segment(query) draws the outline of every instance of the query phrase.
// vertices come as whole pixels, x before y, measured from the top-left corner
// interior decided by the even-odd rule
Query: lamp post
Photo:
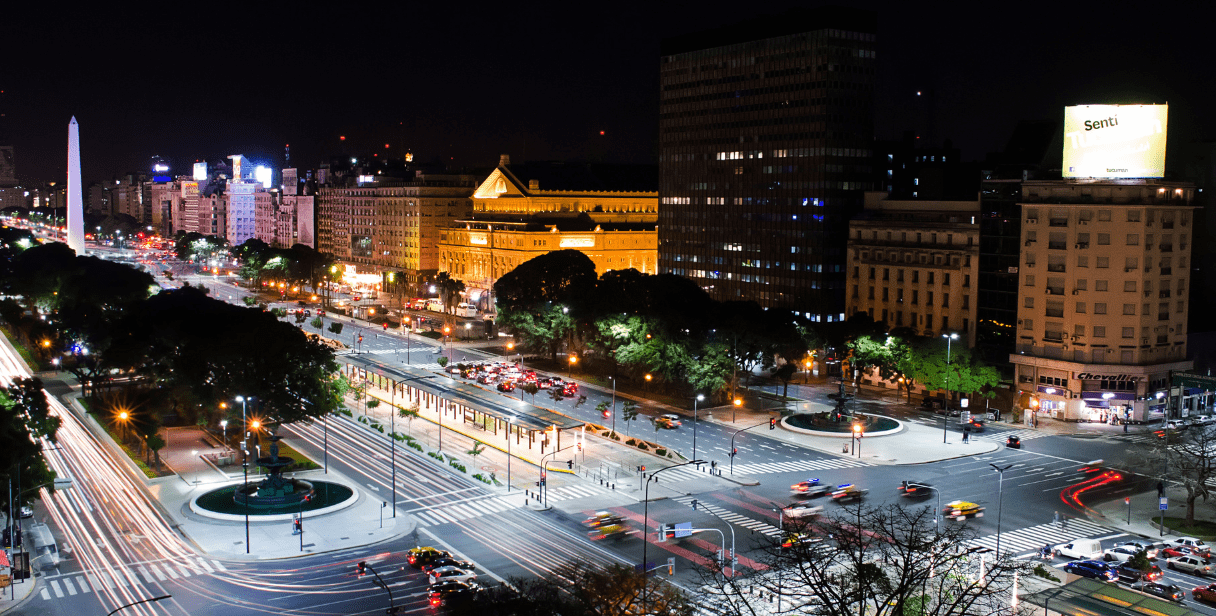
[[[732,416],[732,423],[735,423],[736,419],[736,414],[737,410],[741,405],[743,401],[739,398],[735,398],[733,401]]]
[[[947,339],[947,365],[945,379],[947,397],[945,402],[945,406],[943,416],[943,444],[947,444],[947,432],[948,420],[950,415],[949,411],[950,391],[948,386],[949,382],[949,375],[951,364],[951,341],[958,339],[958,333],[942,334],[942,336]]]
[[[616,415],[615,410],[615,403],[616,381],[614,376],[608,377],[611,379],[613,384],[612,397],[611,409],[612,419],[612,434],[615,435],[615,419]],[[695,449],[694,451],[694,458],[695,456]]]
[[[243,434],[242,449],[247,449],[248,431],[248,425],[246,409],[246,397],[239,395],[234,399],[242,404],[242,418]]]
[[[852,427],[854,439],[855,438],[857,455],[860,460],[861,457],[861,442],[864,432],[864,428],[861,423],[854,423]]]
[[[448,345],[448,356],[449,364],[452,360],[452,356],[451,337],[450,338],[451,330],[451,326],[445,325],[443,329],[444,335]]]
[[[647,550],[649,542],[648,537],[649,533],[648,520],[648,505],[649,501],[648,494],[650,484],[655,477],[660,473],[670,469],[693,464],[699,465],[704,463],[704,460],[695,459],[688,462],[665,467],[654,472],[647,479],[644,502],[643,545],[643,551],[641,567],[644,576],[647,572]],[[642,614],[646,613],[646,608],[647,592],[645,586],[643,590],[642,607]]]
[[[406,332],[407,350],[407,360],[406,364],[409,365],[410,363],[410,336],[412,327],[411,324],[411,317],[407,315],[403,317]]]
[[[511,443],[513,428],[513,421],[514,417],[512,417],[507,420],[508,427],[507,428],[507,449],[508,457],[507,463],[508,476],[507,478],[508,494],[511,490],[512,485],[511,478]]]
[[[569,375],[572,380],[573,378],[573,372],[575,364],[578,362],[578,357],[574,354],[570,354],[568,360],[570,370]]]
[[[996,542],[996,557],[998,560],[1001,556],[1000,548],[1001,530],[1001,523],[1003,499],[1003,475],[1005,471],[1016,465],[1010,464],[1003,467],[1000,467],[995,464],[990,463],[990,466],[999,473],[998,502],[998,520]]]
[[[243,457],[243,468],[244,480],[242,490],[242,496],[244,501],[246,541],[247,555],[250,551],[249,509],[248,499],[249,497],[248,490],[248,448],[242,447]]]
[[[219,422],[223,432],[223,436],[224,446],[226,450],[228,447],[226,437],[226,430],[228,423],[228,419],[224,419]]]
[[[696,454],[697,444],[697,431],[698,415],[697,411],[698,407],[698,402],[703,401],[704,397],[702,394],[698,394],[694,399],[694,412],[693,435],[693,449],[692,451],[694,460],[697,456]]]

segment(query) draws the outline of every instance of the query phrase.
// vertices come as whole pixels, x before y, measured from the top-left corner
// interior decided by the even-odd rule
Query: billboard
[[[1084,105],[1065,107],[1063,159],[1063,178],[1162,178],[1164,174],[1168,105]]]

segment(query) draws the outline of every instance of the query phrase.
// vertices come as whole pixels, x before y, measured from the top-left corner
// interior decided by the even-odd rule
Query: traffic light
[[[366,566],[365,561],[360,561],[356,566],[355,570],[357,575],[361,575],[365,574]]]
[[[737,454],[737,448],[733,448],[730,454],[731,457],[735,457]]]
[[[388,327],[388,323],[386,322],[382,324],[384,332],[385,331],[387,331]]]
[[[357,340],[360,344],[363,340],[363,336],[361,335],[359,335]]]
[[[661,524],[658,529],[658,533],[657,542],[665,542],[667,538],[667,524]]]
[[[776,419],[774,418],[770,418],[770,425],[769,423],[770,430],[772,430],[776,429]]]
[[[581,452],[583,447],[581,441],[580,443],[576,443],[577,451]]]
[[[300,533],[302,529],[302,522],[299,518],[295,519],[293,524],[294,526],[295,533]]]
[[[570,460],[568,462],[568,469],[572,470],[573,466],[573,462],[574,461]]]
[[[698,500],[696,499],[692,499],[691,504],[691,506],[694,510],[697,509],[698,504]]]

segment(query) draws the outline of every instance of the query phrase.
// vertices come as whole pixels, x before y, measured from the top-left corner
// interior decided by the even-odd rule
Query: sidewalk
[[[0,588],[0,614],[21,606],[32,595],[39,585],[38,581],[42,574],[36,576],[32,576],[28,579],[15,581],[7,588]]]
[[[1090,519],[1101,524],[1157,541],[1179,536],[1176,532],[1166,527],[1163,532],[1157,523],[1160,518],[1159,500],[1156,491],[1151,490],[1130,496],[1130,517],[1128,505],[1119,499],[1098,505],[1086,512]],[[1184,517],[1186,510],[1186,489],[1170,486],[1165,491],[1169,509],[1165,512],[1167,517]],[[1196,520],[1216,520],[1210,507],[1201,507],[1202,499],[1197,500]]]

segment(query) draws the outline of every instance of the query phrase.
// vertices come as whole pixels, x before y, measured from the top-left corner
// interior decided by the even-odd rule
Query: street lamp
[[[448,344],[448,359],[450,363],[452,360],[452,351],[450,334],[451,332],[451,327],[447,325],[444,325],[443,332]]]
[[[697,414],[698,402],[703,401],[705,397],[701,394],[698,394],[694,399],[694,412],[693,435],[693,449],[692,451],[694,460],[697,457],[696,452],[698,415]]]
[[[864,431],[863,425],[860,423],[854,423],[852,426],[853,436],[856,443],[855,447],[857,452],[857,456],[861,459],[861,441]]]
[[[407,345],[407,365],[411,364],[410,363],[410,335],[412,327],[411,324],[411,317],[407,315],[403,317],[403,321],[405,326]]]
[[[732,417],[732,423],[736,423],[736,414],[737,410],[742,404],[741,398],[736,398],[733,400]]]
[[[946,338],[948,346],[947,359],[947,365],[945,379],[947,397],[946,398],[943,419],[943,444],[947,444],[947,430],[948,420],[950,415],[949,410],[950,395],[949,384],[949,376],[951,364],[950,358],[951,356],[951,342],[958,339],[958,333],[952,333],[948,334],[943,334],[942,337]]]
[[[223,441],[226,450],[228,447],[226,437],[226,430],[228,423],[228,419],[224,419],[219,422],[223,431]]]
[[[617,384],[614,376],[607,377],[612,381],[613,385],[612,396],[611,410],[612,422],[612,430],[613,438],[615,438],[615,419],[616,415],[615,410],[615,398],[616,386]],[[694,455],[695,458],[695,452]]]
[[[471,333],[471,326],[472,328],[471,322],[466,322],[465,325],[465,340],[468,341],[470,337]]]
[[[648,521],[648,506],[649,502],[648,493],[651,482],[660,473],[670,469],[694,464],[699,466],[704,463],[704,460],[695,459],[687,462],[670,466],[660,469],[651,474],[646,480],[646,486],[644,502],[643,542],[643,551],[641,567],[644,577],[647,572],[647,550],[649,542],[648,537],[649,532]],[[646,604],[647,594],[645,586],[643,592],[643,598],[642,613],[646,613]]]
[[[570,354],[568,361],[570,368],[570,372],[569,374],[572,379],[573,377],[573,370],[575,365],[578,361],[578,357],[574,354]]]
[[[999,473],[998,502],[998,520],[996,542],[996,557],[998,560],[1001,556],[1000,548],[1001,530],[1001,523],[1003,499],[1003,475],[1005,471],[1016,465],[1010,464],[1003,467],[1000,467],[990,462],[990,466]]]
[[[513,427],[514,427],[513,423],[514,417],[512,417],[507,420],[508,425],[507,430],[507,444],[508,462],[507,466],[508,474],[508,494],[511,490],[512,485],[511,478],[511,443]]]

